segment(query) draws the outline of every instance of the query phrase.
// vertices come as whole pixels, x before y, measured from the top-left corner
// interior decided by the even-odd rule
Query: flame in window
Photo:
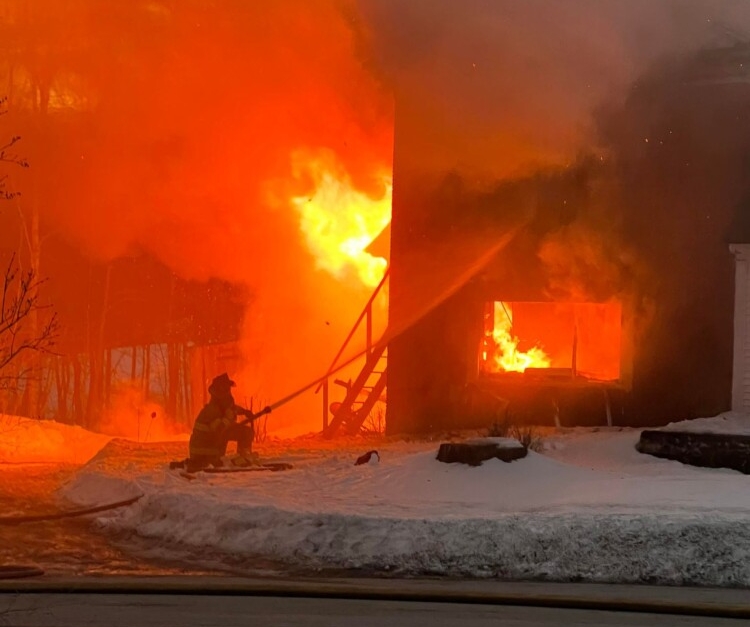
[[[513,333],[512,304],[502,302],[495,302],[493,316],[494,327],[486,339],[492,349],[490,351],[495,367],[490,369],[497,371],[516,372],[523,372],[528,368],[550,368],[551,360],[541,347],[535,346],[525,352],[518,349],[519,339]],[[483,356],[486,361],[488,351],[484,349]]]

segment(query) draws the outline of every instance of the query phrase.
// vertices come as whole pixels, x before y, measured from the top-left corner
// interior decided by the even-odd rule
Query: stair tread
[[[383,398],[382,394],[385,389],[388,364],[388,343],[374,342],[368,342],[365,363],[354,381],[350,380],[346,383],[341,383],[346,388],[346,393],[336,412],[331,412],[333,417],[325,430],[327,436],[332,435],[341,428],[352,433],[359,431],[368,416]],[[367,307],[371,307],[376,291]],[[388,271],[387,269],[381,285],[385,282]],[[355,330],[361,320],[355,324]],[[372,315],[371,309],[368,315]]]

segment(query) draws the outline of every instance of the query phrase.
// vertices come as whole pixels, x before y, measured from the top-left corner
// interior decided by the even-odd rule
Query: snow
[[[703,418],[672,423],[668,424],[663,430],[697,433],[711,433],[731,435],[741,435],[750,436],[750,415],[738,412],[728,412],[712,418]]]
[[[94,456],[111,438],[107,436],[86,431],[80,427],[67,425],[47,420],[36,420],[15,416],[0,414],[0,463],[58,463],[83,464]]]
[[[544,437],[544,450],[508,464],[494,458],[477,467],[440,463],[435,459],[440,441],[354,441],[332,444],[310,438],[264,444],[259,450],[264,460],[293,462],[294,470],[274,473],[199,474],[191,481],[166,468],[166,461],[180,457],[177,445],[141,445],[114,439],[62,490],[62,497],[79,504],[111,502],[143,493],[137,504],[98,517],[96,525],[105,530],[131,533],[172,551],[177,547],[249,563],[262,559],[307,569],[345,568],[410,575],[439,575],[609,582],[653,582],[675,584],[750,585],[750,495],[747,477],[734,471],[697,468],[637,453],[638,429],[570,429]],[[371,448],[378,450],[381,462],[355,466],[354,459]],[[733,417],[717,419],[735,425]]]
[[[482,446],[487,445],[494,445],[498,448],[508,449],[512,448],[514,449],[521,448],[520,442],[517,440],[512,438],[496,437],[483,437],[479,438],[469,438],[464,442],[467,444]]]

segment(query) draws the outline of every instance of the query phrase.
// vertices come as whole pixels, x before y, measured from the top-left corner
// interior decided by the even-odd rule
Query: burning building
[[[77,357],[59,369],[57,397],[78,414],[97,416],[100,397],[107,397],[109,374],[149,382],[151,346],[166,347],[166,406],[192,414],[214,369],[233,369],[242,389],[263,402],[284,397],[322,374],[386,267],[385,255],[368,253],[368,246],[388,222],[393,188],[390,282],[377,304],[380,314],[389,295],[388,428],[394,432],[483,423],[500,413],[521,410],[551,422],[656,422],[719,411],[730,403],[732,262],[726,247],[734,211],[744,204],[748,135],[745,45],[694,55],[711,16],[746,25],[744,2],[692,3],[679,26],[665,35],[681,2],[654,2],[635,10],[627,3],[498,2],[437,0],[432,2],[300,0],[275,3],[127,2],[113,7],[91,0],[72,3],[16,0],[2,5],[0,21],[7,32],[0,74],[7,87],[7,136],[20,135],[31,169],[11,173],[15,210],[3,212],[0,245],[50,281],[45,290],[61,315],[61,351]],[[274,412],[274,424],[298,432],[319,427],[319,398]],[[210,345],[195,368],[187,364],[194,347]],[[640,73],[665,51],[676,56]],[[369,340],[380,335],[377,322],[366,327]],[[216,345],[230,342],[238,346],[225,355]],[[83,411],[83,396],[95,410]]]
[[[543,253],[550,255],[549,231],[563,229],[567,220],[562,199],[584,202],[579,177],[564,173],[553,179],[516,181],[477,195],[456,180],[439,183],[435,192],[420,200],[404,192],[406,206],[426,208],[421,217],[415,212],[401,215],[397,186],[394,200],[392,248],[391,317],[395,324],[420,310],[420,320],[390,341],[389,352],[388,429],[395,432],[483,426],[499,420],[562,423],[613,423],[613,412],[622,412],[623,395],[631,389],[633,350],[632,302],[612,277],[598,277],[600,285],[582,285],[557,291],[552,280],[556,273]],[[427,255],[414,252],[420,239],[413,234],[424,227]],[[572,262],[578,253],[565,247],[553,253]],[[440,278],[433,289],[425,278],[414,279],[413,272]],[[512,205],[519,213],[510,217],[494,211]],[[467,281],[459,280],[454,290],[442,291],[459,276]],[[489,244],[492,238],[504,243],[494,252]],[[431,212],[437,201],[446,211]],[[456,223],[450,215],[462,215]],[[398,186],[398,164],[395,177]]]
[[[604,111],[598,121],[599,147],[579,159],[496,181],[472,180],[460,167],[464,154],[455,152],[455,169],[425,167],[423,156],[440,150],[441,127],[428,125],[422,104],[405,92],[397,103],[394,170],[390,305],[392,327],[411,317],[419,321],[400,332],[389,344],[388,429],[392,433],[486,426],[496,419],[567,425],[596,424],[648,425],[718,413],[731,407],[733,268],[727,245],[736,235],[749,189],[745,168],[750,140],[750,91],[744,68],[750,66],[750,47],[740,44],[690,55],[653,68],[631,87],[623,105]],[[746,385],[737,382],[742,355],[735,353],[735,405],[744,403]],[[463,273],[464,282],[447,291],[433,287]],[[508,240],[490,255],[481,255],[503,237]],[[465,122],[467,132],[482,133],[481,126]],[[734,328],[745,329],[744,316]]]

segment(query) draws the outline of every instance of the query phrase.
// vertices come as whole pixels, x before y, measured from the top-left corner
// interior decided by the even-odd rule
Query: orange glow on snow
[[[352,270],[362,283],[369,287],[375,287],[383,277],[387,262],[384,258],[371,255],[365,250],[391,220],[391,207],[392,185],[390,175],[382,174],[383,195],[379,198],[373,198],[354,188],[350,179],[344,172],[335,173],[320,162],[314,161],[303,166],[314,181],[315,189],[311,195],[294,197],[292,203],[300,215],[300,226],[309,249],[315,257],[317,267],[343,281]]]

